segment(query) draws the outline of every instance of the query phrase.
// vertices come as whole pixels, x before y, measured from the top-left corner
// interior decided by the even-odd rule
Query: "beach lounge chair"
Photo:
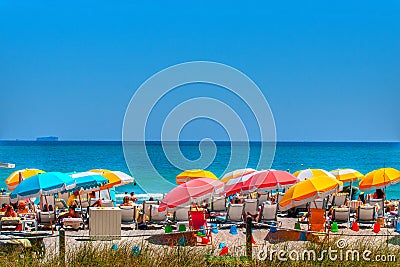
[[[179,225],[186,225],[184,226],[189,227],[189,218],[188,213],[190,209],[190,206],[185,206],[187,207],[182,207],[176,208],[175,212],[174,213],[173,220],[176,224],[177,227],[179,227]]]
[[[18,217],[2,217],[0,221],[0,230],[2,231],[6,229],[11,230],[15,230],[20,224],[21,226],[21,219]]]
[[[357,215],[357,219],[356,221],[360,224],[373,224],[376,222],[375,211],[375,206],[359,206],[358,209]]]
[[[119,206],[119,207],[121,210],[121,223],[124,224],[131,224],[135,223],[136,206]]]
[[[366,201],[372,206],[378,205],[377,213],[378,217],[383,217],[384,215],[384,199],[370,199]]]
[[[327,237],[329,243],[329,234],[326,230],[326,222],[325,209],[321,209],[311,208],[309,209],[308,228],[309,231],[317,232],[321,232],[319,233],[311,233],[314,237],[318,238],[319,243],[320,241],[320,237],[322,237],[324,242]]]
[[[144,214],[148,217],[150,217],[150,206],[153,205],[159,205],[159,201],[143,201],[142,206],[143,204],[143,210]]]
[[[149,221],[150,223],[163,224],[167,222],[167,212],[166,210],[161,212],[158,211],[159,205],[153,204],[154,205],[150,205],[150,212]]]
[[[83,230],[83,219],[81,218],[65,218],[61,220],[63,221],[62,222],[63,228],[70,227],[76,230],[77,230],[82,227]]]
[[[226,216],[218,216],[216,217],[216,221],[219,223],[229,224],[231,223],[235,224],[239,223],[243,223],[243,216],[245,205],[243,204],[235,204],[229,203],[227,211]]]
[[[49,226],[50,224],[50,220],[51,218],[51,223],[52,225],[56,224],[57,220],[56,219],[56,214],[54,211],[42,212],[44,211],[39,211],[38,216],[38,224],[41,225]]]
[[[333,208],[332,219],[333,222],[342,223],[347,223],[348,221],[349,216],[350,208],[346,207],[344,208]]]
[[[261,204],[265,202],[265,201],[269,201],[270,200],[269,193],[267,192],[265,193],[259,193],[259,195],[257,197],[258,203]]]
[[[258,212],[258,200],[256,199],[245,199],[244,211],[246,215],[251,215],[254,219],[257,216]]]
[[[211,212],[225,212],[226,210],[226,198],[224,197],[216,197],[212,199],[211,204]]]
[[[340,195],[334,195],[332,202],[332,206],[335,207],[337,207],[345,205],[346,203],[347,194],[342,194]]]
[[[190,210],[188,213],[189,225],[189,229],[192,230],[200,230],[200,231],[196,233],[192,233],[196,236],[196,245],[206,245],[211,243],[212,245],[212,238],[211,231],[207,226],[207,222],[205,210]]]
[[[259,222],[263,224],[268,224],[274,223],[278,224],[277,215],[278,208],[277,205],[279,204],[271,204],[263,203],[261,209],[260,217],[259,218]]]

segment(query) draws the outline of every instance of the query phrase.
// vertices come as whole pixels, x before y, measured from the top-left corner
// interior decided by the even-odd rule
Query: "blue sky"
[[[203,1],[190,4],[186,1],[170,3],[123,1],[0,1],[0,139],[33,139],[38,136],[55,135],[64,140],[120,140],[125,109],[136,89],[153,74],[171,65],[194,60],[208,60],[227,64],[243,72],[256,82],[263,92],[274,114],[278,140],[309,141],[400,141],[400,119],[399,114],[400,80],[400,4],[396,1],[385,1],[378,4],[374,1],[276,1],[272,3],[257,2],[247,3]],[[221,127],[208,121],[197,120],[182,131],[182,139],[200,139],[206,137],[225,140],[226,134]],[[213,95],[213,90],[206,86],[200,86],[170,100],[160,107],[163,114],[181,100],[194,96]],[[246,121],[248,111],[233,100],[232,105],[238,104],[237,110]],[[148,129],[155,131],[160,127],[156,122]]]

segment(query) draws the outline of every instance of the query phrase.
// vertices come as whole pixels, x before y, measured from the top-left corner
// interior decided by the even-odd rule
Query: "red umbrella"
[[[224,184],[220,181],[209,178],[196,178],[198,179],[191,180],[178,186],[170,191],[162,200],[158,210],[161,212],[167,209],[175,209],[175,208],[189,205],[193,202],[199,203],[208,198],[223,191]]]
[[[242,188],[242,191],[251,192],[262,189],[264,191],[271,190],[275,190],[287,187],[296,183],[299,182],[299,178],[296,177],[288,172],[279,170],[262,170],[264,171],[259,171],[253,174],[250,179],[248,179]]]

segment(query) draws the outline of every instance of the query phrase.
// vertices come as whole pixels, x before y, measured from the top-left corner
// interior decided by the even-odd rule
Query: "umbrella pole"
[[[350,204],[352,200],[352,186],[353,180],[351,180],[350,183],[350,193],[349,200],[350,198],[349,205],[348,220],[348,226],[350,229]]]
[[[52,230],[52,234],[54,234],[53,223],[52,225],[52,220],[51,211],[50,213],[49,209],[48,210],[49,218],[50,222],[50,226]],[[49,208],[48,201],[47,199],[47,195],[43,195],[45,196],[45,200],[47,207],[47,208]]]

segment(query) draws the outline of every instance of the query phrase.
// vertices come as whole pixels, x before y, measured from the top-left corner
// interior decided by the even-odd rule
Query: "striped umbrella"
[[[301,181],[289,188],[279,203],[280,209],[284,211],[289,209],[312,201],[318,198],[323,198],[329,195],[338,191],[342,190],[343,183],[334,178],[326,176],[317,176]]]
[[[194,202],[196,203],[200,203],[204,200],[216,195],[220,194],[223,190],[224,185],[221,181],[209,178],[199,178],[197,179],[191,180],[183,184],[179,185],[170,191],[162,200],[158,210],[161,212],[167,209],[173,210],[178,207],[183,207],[189,205]]]
[[[392,168],[382,168],[373,171],[365,175],[365,178],[361,179],[361,180],[359,184],[359,188],[363,190],[367,190],[374,189],[383,188],[396,183],[400,182],[400,171],[396,169]]]
[[[325,170],[321,169],[304,169],[306,170],[301,170],[294,173],[294,176],[298,177],[301,181],[302,180],[308,179],[315,176],[328,176],[332,178],[334,178],[336,177],[329,172]]]
[[[215,180],[219,180],[218,179],[212,172],[205,170],[197,169],[193,169],[195,170],[187,170],[183,172],[176,176],[176,183],[178,184],[182,184],[189,181],[193,179],[202,178],[210,178]]]
[[[243,188],[245,185],[249,180],[253,176],[254,172],[251,172],[235,178],[232,178],[225,183],[224,192],[227,196],[235,194],[243,191]]]
[[[100,186],[100,190],[103,190],[111,188],[115,186],[116,187],[132,183],[134,182],[134,178],[127,174],[123,172],[119,171],[114,171],[103,169],[93,169],[88,172],[91,172],[97,173],[99,174],[108,180],[108,183],[101,187]]]
[[[337,179],[342,182],[350,182],[358,180],[365,177],[364,176],[364,175],[356,170],[347,168],[345,169],[338,169],[330,171],[330,173],[336,177],[336,179]]]
[[[35,169],[24,169],[22,170],[18,170],[13,172],[6,180],[7,188],[11,191],[15,189],[18,184],[23,180],[38,174],[40,173],[44,173],[44,171],[43,170]]]
[[[252,174],[251,178],[246,181],[243,186],[242,190],[250,193],[256,191],[264,191],[281,189],[286,188],[300,181],[298,178],[286,171],[276,170],[271,169],[269,170],[257,171]]]
[[[256,172],[256,170],[251,168],[246,168],[242,169],[238,169],[225,174],[221,179],[222,182],[226,183],[231,179],[238,178],[236,177],[244,176],[248,174]]]

